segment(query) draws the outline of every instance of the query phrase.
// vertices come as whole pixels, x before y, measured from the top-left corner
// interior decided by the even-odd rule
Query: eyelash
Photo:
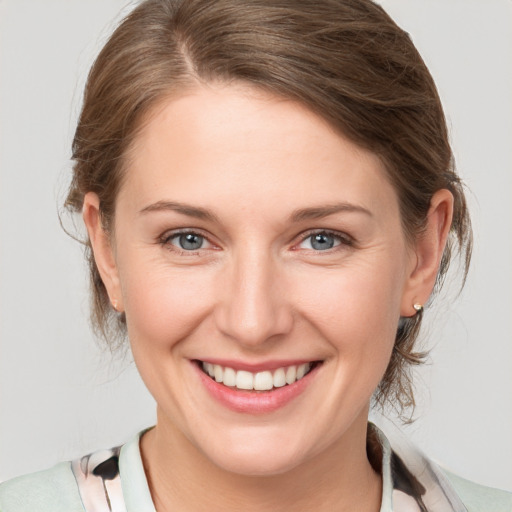
[[[164,233],[159,239],[159,244],[168,250],[172,251],[185,256],[198,255],[202,248],[195,250],[185,250],[171,243],[172,240],[180,236],[187,235],[194,235],[200,237],[206,241],[209,245],[214,245],[205,234],[202,233],[201,230],[195,229],[185,229]]]
[[[298,246],[314,236],[319,235],[325,235],[335,239],[340,243],[324,250],[306,249],[314,253],[330,253],[344,247],[352,247],[354,244],[354,239],[345,233],[329,230],[319,229],[309,231],[302,235],[298,243],[293,244],[292,250],[299,250]],[[208,237],[199,230],[195,229],[184,229],[171,232],[167,232],[159,238],[159,244],[170,251],[176,252],[180,255],[184,255],[189,256],[198,255],[203,248],[195,250],[188,250],[182,249],[170,242],[181,235],[194,235],[202,238],[209,244],[215,247]]]
[[[294,245],[294,248],[303,243],[314,236],[319,235],[325,235],[334,238],[340,243],[334,247],[323,250],[306,249],[316,253],[331,253],[336,250],[341,248],[352,247],[354,244],[354,239],[345,233],[330,230],[322,229],[315,229],[309,231],[302,235],[300,241]]]

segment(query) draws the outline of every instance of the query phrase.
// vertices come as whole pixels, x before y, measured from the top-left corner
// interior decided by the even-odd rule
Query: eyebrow
[[[168,211],[173,211],[184,215],[202,220],[213,221],[211,222],[217,221],[217,217],[210,211],[201,207],[197,207],[182,203],[171,201],[158,201],[158,202],[151,204],[140,210],[139,214],[145,214],[153,212]]]
[[[357,212],[365,214],[371,217],[374,216],[369,210],[361,206],[348,203],[337,203],[337,204],[299,209],[294,211],[290,216],[291,222],[299,222],[309,220],[320,219],[341,212]],[[214,222],[219,221],[214,213],[207,209],[173,201],[159,201],[143,208],[139,213],[144,214],[162,211],[173,211],[184,215],[202,220]]]
[[[319,207],[314,207],[295,210],[290,217],[293,222],[298,222],[308,220],[320,219],[341,212],[350,212],[363,213],[373,218],[372,212],[361,206],[349,203],[338,203]]]

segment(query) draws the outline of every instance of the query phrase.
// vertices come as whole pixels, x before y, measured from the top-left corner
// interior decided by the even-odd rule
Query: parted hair
[[[403,229],[408,240],[413,241],[422,235],[432,196],[437,190],[448,189],[454,195],[454,217],[438,274],[436,290],[441,286],[452,257],[459,253],[465,278],[471,253],[471,226],[462,185],[456,173],[445,117],[435,84],[426,66],[407,33],[397,26],[382,8],[370,0],[147,0],[140,3],[119,25],[101,51],[88,76],[81,113],[73,142],[73,175],[65,206],[75,212],[81,211],[85,194],[91,191],[99,195],[102,224],[107,231],[112,231],[116,200],[126,169],[127,154],[143,123],[157,103],[199,83],[244,83],[278,96],[299,102],[324,119],[335,129],[353,142],[379,156],[398,195]],[[400,321],[390,362],[374,398],[381,404],[392,403],[402,412],[415,404],[410,369],[423,360],[424,354],[415,348],[422,318],[422,313]],[[85,240],[92,291],[91,320],[98,333],[114,347],[126,337],[126,320],[113,310],[92,253],[90,242]]]

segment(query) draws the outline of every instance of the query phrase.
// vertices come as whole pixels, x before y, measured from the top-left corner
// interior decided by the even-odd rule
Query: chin
[[[259,454],[253,457],[249,457],[238,453],[226,453],[223,457],[217,458],[212,458],[212,462],[222,469],[228,472],[243,476],[256,476],[263,477],[284,474],[294,469],[301,462],[295,457],[288,457],[284,454],[279,453]]]
[[[215,442],[214,446],[203,451],[204,455],[220,468],[226,471],[240,475],[249,476],[271,476],[285,473],[293,469],[304,461],[304,450],[300,451],[294,448],[292,440],[277,439],[272,441],[268,433],[261,432],[256,439],[251,434],[235,440],[227,439],[222,442]]]

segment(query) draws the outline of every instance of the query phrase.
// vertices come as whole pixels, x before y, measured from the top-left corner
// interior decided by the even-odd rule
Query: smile
[[[251,364],[241,363],[235,364],[228,361],[203,361],[195,359],[191,361],[198,377],[207,393],[218,403],[234,412],[255,415],[271,413],[294,401],[310,387],[325,364],[323,360],[309,361],[297,361],[295,365],[290,361],[275,362],[269,361],[255,366],[251,368]]]
[[[252,372],[244,370],[236,370],[232,368],[206,362],[202,362],[201,367],[203,371],[218,383],[231,388],[249,391],[269,391],[275,388],[280,388],[294,383],[300,380],[308,374],[316,363],[313,362],[277,368],[271,371]]]

